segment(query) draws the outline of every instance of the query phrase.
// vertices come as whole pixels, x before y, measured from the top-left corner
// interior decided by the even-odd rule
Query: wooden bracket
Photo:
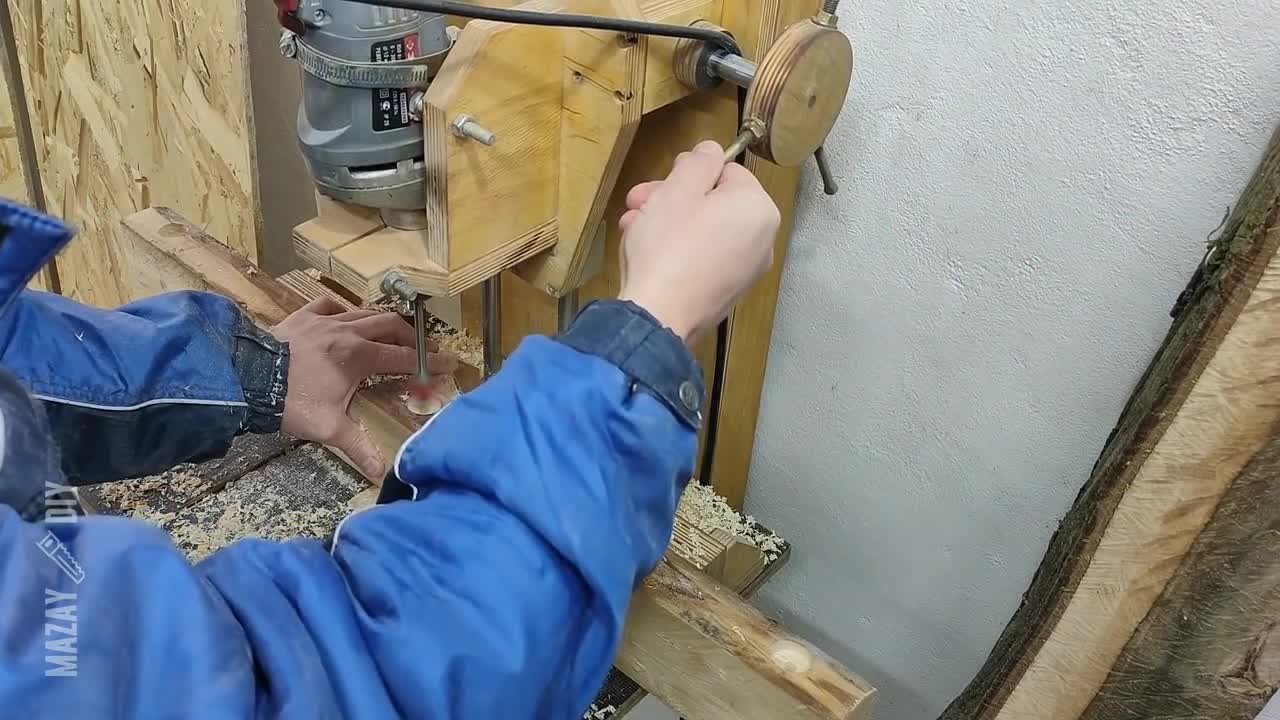
[[[322,204],[318,218],[294,229],[297,255],[366,300],[380,298],[382,276],[394,269],[427,294],[452,296],[512,267],[533,286],[554,297],[577,289],[584,283],[592,247],[643,113],[676,101],[692,92],[673,79],[671,55],[675,43],[605,31],[471,21],[464,26],[438,75],[426,92],[423,112],[426,228],[418,231],[385,227],[375,213],[329,201]],[[719,9],[719,2],[639,2],[635,0],[532,0],[518,6],[522,9],[581,13],[668,22],[689,22]],[[492,146],[455,133],[456,122],[466,116],[495,135]],[[352,216],[370,219],[372,225],[351,222]]]

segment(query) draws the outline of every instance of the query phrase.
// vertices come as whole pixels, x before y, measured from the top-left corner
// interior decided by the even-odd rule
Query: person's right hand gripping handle
[[[441,675],[424,686],[418,673],[383,672],[396,697],[422,699],[407,715],[426,717],[498,717],[516,702],[534,718],[575,717],[597,693],[618,646],[631,592],[658,561],[669,542],[677,500],[692,472],[700,412],[681,401],[678,386],[699,376],[697,365],[670,333],[687,342],[712,328],[770,263],[778,211],[751,174],[737,164],[724,168],[721,148],[709,142],[680,157],[668,180],[636,188],[623,221],[626,267],[621,297],[636,303],[590,305],[562,343],[536,337],[526,340],[495,378],[445,411],[403,450],[396,463],[399,477],[417,488],[419,499],[351,518],[336,541],[335,557],[348,573],[359,578],[377,567],[377,582],[351,585],[353,599],[369,621],[365,635],[381,662],[403,663],[404,668],[436,666]],[[608,339],[592,337],[597,323]]]

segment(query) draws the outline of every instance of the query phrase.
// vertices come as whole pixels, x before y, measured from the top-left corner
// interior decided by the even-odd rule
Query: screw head
[[[297,54],[297,39],[295,34],[285,29],[282,33],[279,43],[279,50],[282,56],[288,58],[294,58]]]

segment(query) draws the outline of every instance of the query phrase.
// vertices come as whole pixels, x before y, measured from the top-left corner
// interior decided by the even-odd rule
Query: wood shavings
[[[604,718],[614,716],[617,711],[615,705],[609,705],[602,707],[598,707],[596,703],[592,703],[587,711],[582,716],[583,720],[604,720]]]
[[[677,511],[688,522],[701,529],[710,531],[716,529],[724,530],[744,542],[760,549],[769,561],[776,560],[784,549],[785,541],[774,533],[766,531],[749,515],[745,516],[732,508],[723,497],[718,496],[711,487],[702,485],[695,480],[689,483],[680,501]]]

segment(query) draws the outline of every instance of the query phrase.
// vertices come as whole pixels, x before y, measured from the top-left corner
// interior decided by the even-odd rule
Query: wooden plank
[[[708,482],[736,508],[742,509],[745,498],[770,342],[783,270],[793,222],[795,202],[799,186],[800,168],[781,168],[748,153],[746,163],[778,206],[782,219],[775,242],[774,264],[741,300],[729,316],[723,370],[717,408],[713,408],[715,432]],[[763,2],[727,4],[721,24],[739,39],[746,57],[759,60],[788,25],[814,14],[821,4],[814,0],[767,0]]]
[[[849,720],[871,717],[875,690],[814,647],[794,637],[782,636],[768,619],[704,574],[691,569],[680,559],[667,556],[643,583],[644,591],[634,595],[617,667],[685,717],[701,720],[730,720],[742,718],[839,718]]]
[[[943,715],[947,720],[1036,717],[1052,720],[1124,717],[1121,708],[1162,717],[1252,717],[1280,684],[1280,647],[1270,640],[1280,608],[1274,534],[1280,506],[1266,501],[1258,486],[1276,482],[1271,454],[1280,426],[1280,230],[1280,129],[1260,167],[1176,308],[1175,322],[1127,406],[1083,489],[1057,531],[1021,605],[980,673]]]
[[[20,57],[48,210],[78,228],[78,237],[58,259],[63,293],[88,303],[111,306],[128,299],[119,217],[154,204],[172,205],[250,258],[256,258],[260,225],[251,148],[253,139],[245,55],[243,3],[184,4],[153,0],[15,0],[9,4],[14,14],[17,50]]]
[[[369,486],[337,458],[318,445],[308,444],[276,458],[232,481],[218,491],[166,518],[160,523],[190,560],[196,561],[242,537],[260,537],[282,540],[298,537],[310,537],[327,542],[340,521],[353,510],[352,501]]]
[[[777,238],[774,267],[742,300],[729,319],[719,410],[700,438],[700,459],[707,445],[706,430],[714,425],[717,438],[709,476],[702,478],[739,509],[744,498],[770,338],[799,178],[799,169],[784,169],[750,156],[747,163],[782,210],[783,222]],[[606,234],[602,271],[587,281],[579,293],[582,305],[594,298],[615,297],[620,283],[618,259],[620,235],[615,223],[624,208],[626,192],[637,183],[665,177],[676,155],[704,139],[714,139],[727,146],[736,133],[736,91],[726,85],[715,91],[685,97],[677,93],[649,102],[603,217]],[[738,39],[748,57],[758,58],[790,22],[813,14],[820,4],[814,0],[771,0],[761,3],[696,3],[691,0],[654,0],[640,4],[646,13],[665,13],[677,17],[695,13],[726,27]],[[552,332],[556,326],[556,300],[542,292],[518,292],[518,299],[509,295],[504,278],[502,344],[505,352],[515,347],[524,336]],[[716,338],[710,337],[695,350],[711,388],[716,362]],[[463,294],[463,323],[472,332],[480,332],[478,293]],[[662,43],[650,38],[650,63],[663,62],[655,53]],[[646,89],[653,78],[645,77]]]
[[[633,601],[642,611],[628,622],[628,638],[617,664],[643,674],[642,685],[695,718],[777,718],[779,709],[799,718],[865,718],[874,692],[865,683],[812,648],[773,625],[729,591],[681,562],[661,564]],[[150,209],[125,219],[137,245],[153,245],[152,253],[166,260],[172,267],[160,269],[167,275],[185,276],[184,282],[223,292],[240,300],[261,324],[274,324],[287,314],[286,308],[300,306],[304,300],[287,287],[266,278],[242,260],[168,209]],[[363,390],[355,394],[368,404],[352,404],[351,415],[377,435],[382,448],[397,447],[417,428],[418,420],[400,414],[404,403]],[[733,692],[748,694],[752,702],[728,705],[718,684],[726,671],[735,673]],[[223,288],[233,288],[245,293],[245,298]]]
[[[268,435],[248,434],[237,437],[226,456],[195,464],[183,464],[159,475],[82,487],[77,491],[82,504],[91,512],[116,515],[128,515],[138,512],[153,520],[160,516],[169,517],[220,490],[232,481],[297,447],[301,441],[276,433]]]
[[[45,208],[34,148],[31,121],[27,107],[10,8],[6,3],[0,10],[0,198],[10,199],[39,210]],[[28,284],[30,288],[58,293],[59,285],[55,259],[50,259],[44,268],[40,269]]]

